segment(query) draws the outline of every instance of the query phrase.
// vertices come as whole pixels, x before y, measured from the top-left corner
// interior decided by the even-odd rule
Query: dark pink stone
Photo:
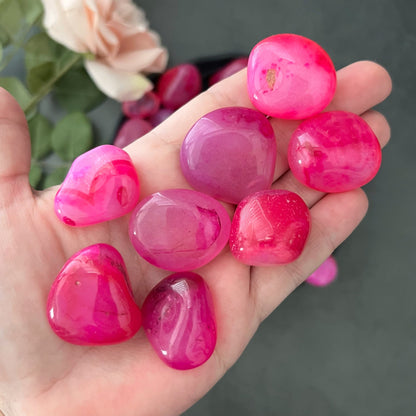
[[[122,103],[122,111],[126,117],[133,118],[140,118],[144,119],[156,114],[159,109],[160,105],[160,99],[154,92],[150,91],[144,94],[139,100],[131,101],[126,101]]]
[[[143,136],[153,129],[152,125],[148,121],[137,118],[132,118],[124,121],[118,132],[114,141],[114,145],[120,148],[123,148],[130,144],[139,138]]]
[[[80,345],[102,345],[118,343],[131,338],[139,329],[141,325],[141,313],[134,300],[130,287],[124,262],[119,252],[114,248],[105,244],[95,244],[80,251],[71,257],[65,264],[56,278],[50,290],[47,302],[47,313],[50,326],[59,337],[68,342]]]
[[[248,61],[248,57],[241,57],[233,60],[220,70],[210,77],[209,81],[209,85],[212,85],[234,74],[243,69],[247,67]]]
[[[244,199],[237,207],[232,223],[230,237],[230,246],[232,254],[243,263],[256,266],[263,266],[277,264],[283,264],[291,262],[298,258],[303,249],[309,233],[310,223],[309,209],[299,195],[285,190],[267,190],[258,192]]]
[[[183,272],[170,275],[153,288],[146,298],[142,308],[143,320],[143,327],[148,338],[155,351],[164,362],[171,367],[182,370],[194,368],[201,365],[209,359],[213,352],[216,344],[216,328],[212,298],[208,287],[200,275],[190,272]]]
[[[174,111],[169,109],[161,108],[157,113],[150,117],[149,118],[148,120],[153,127],[155,127],[162,123],[164,121],[174,113]]]
[[[157,93],[161,99],[162,105],[166,108],[173,110],[177,109],[201,92],[202,88],[202,80],[201,75],[197,67],[192,64],[181,64],[170,69],[162,74],[157,84]]]
[[[307,186],[325,192],[342,192],[354,189],[362,186],[374,178],[381,164],[381,149],[377,138],[367,123],[360,117],[351,113],[339,111],[333,111],[320,114],[301,123],[293,134],[288,147],[288,159],[291,170],[297,179]]]
[[[323,287],[328,285],[333,282],[336,278],[338,273],[338,268],[337,263],[334,257],[330,255],[306,280],[307,283],[314,286]]]
[[[267,38],[257,44],[250,53],[247,70],[248,90],[251,101],[258,110],[270,116],[287,119],[301,119],[309,117],[322,111],[331,101],[335,91],[336,83],[336,74],[334,66],[328,54],[315,42],[307,38],[293,34],[279,34]]]
[[[67,225],[76,226],[83,226],[111,220],[125,215],[135,207],[139,198],[139,181],[136,171],[128,154],[123,150],[111,145],[103,145],[89,151],[75,159],[65,179],[55,197],[55,212],[59,219]]]
[[[206,264],[219,254],[227,243],[230,229],[230,219],[224,207],[217,201],[207,195],[192,190],[182,189],[170,189],[155,193],[141,201],[133,212],[130,220],[129,231],[130,238],[136,250],[142,257],[155,266],[172,271],[185,271],[195,269]]]
[[[271,188],[276,160],[276,142],[274,132],[270,123],[263,114],[255,110],[239,107],[228,107],[215,110],[207,114],[197,121],[188,133],[183,142],[180,155],[181,166],[184,176],[191,185],[195,189],[227,202],[237,204],[246,196],[259,190]]]

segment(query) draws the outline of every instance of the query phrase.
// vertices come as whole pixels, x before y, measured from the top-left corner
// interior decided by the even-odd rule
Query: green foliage
[[[57,185],[62,183],[67,173],[69,168],[65,166],[61,166],[56,169],[50,173],[46,175],[45,179],[44,179],[42,188],[46,188]]]
[[[33,188],[37,188],[41,180],[42,176],[42,169],[40,165],[36,162],[32,162],[31,168],[29,174],[29,180],[30,184]]]
[[[53,127],[52,123],[39,113],[38,113],[28,122],[31,139],[31,147],[32,159],[39,160],[49,155],[52,151],[52,147],[51,140]]]

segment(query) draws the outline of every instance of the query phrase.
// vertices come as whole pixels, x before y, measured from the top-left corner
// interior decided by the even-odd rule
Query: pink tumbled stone
[[[301,119],[309,117],[322,111],[331,101],[335,91],[336,83],[336,74],[334,66],[330,58],[321,46],[309,39],[295,34],[279,34],[267,38],[257,44],[251,51],[247,68],[248,92],[253,105],[261,112],[274,117],[286,119]]]
[[[128,154],[123,150],[111,145],[102,145],[87,152],[75,159],[67,175],[55,197],[55,212],[59,219],[67,225],[76,226],[84,226],[114,219],[125,215],[135,207],[139,198],[139,181],[136,171]]]
[[[155,114],[159,110],[160,104],[160,99],[154,92],[150,91],[144,94],[139,100],[131,101],[126,101],[122,103],[122,110],[125,116],[131,118],[147,118]]]
[[[132,118],[124,121],[119,130],[117,134],[113,144],[119,148],[123,148],[130,144],[139,138],[143,136],[152,130],[153,126],[148,121],[137,118]]]
[[[206,264],[219,254],[228,241],[230,228],[230,219],[225,209],[219,202],[205,194],[191,190],[183,189],[169,189],[152,194],[140,202],[133,212],[129,223],[129,234],[133,245],[138,253],[151,264],[164,269],[174,271],[185,271],[195,269]]]
[[[200,275],[190,272],[183,272],[170,275],[153,288],[146,298],[142,307],[143,321],[143,327],[148,338],[155,351],[164,362],[171,367],[182,370],[194,368],[201,365],[209,359],[213,352],[216,344],[216,328],[212,298],[208,287]]]
[[[164,107],[173,110],[177,109],[201,92],[202,88],[202,77],[197,67],[192,64],[181,64],[170,69],[162,74],[157,84],[157,93],[159,96]]]
[[[249,265],[260,266],[289,263],[295,260],[302,252],[309,233],[310,223],[309,209],[299,195],[285,190],[267,190],[258,192],[244,199],[237,207],[232,223],[229,243],[233,255],[241,262]]]
[[[119,252],[111,246],[104,244],[95,244],[80,251],[71,257],[65,264],[56,278],[50,290],[47,302],[47,314],[50,326],[59,337],[68,342],[80,345],[102,345],[118,343],[131,338],[139,329],[141,325],[141,313],[134,300],[130,287],[124,262]]]
[[[302,122],[292,135],[288,149],[288,159],[291,170],[297,179],[308,187],[324,192],[342,192],[361,187],[373,179],[379,169],[381,162],[381,149],[377,138],[367,123],[360,117],[352,113],[340,111],[324,112]]]
[[[164,121],[174,113],[174,111],[169,109],[161,108],[157,113],[150,117],[149,118],[148,120],[153,127],[155,127],[162,123]]]
[[[184,176],[193,188],[230,203],[237,204],[246,196],[260,190],[270,188],[273,181],[276,159],[276,142],[274,132],[270,123],[262,113],[248,108],[236,107],[228,107],[215,110],[205,115],[197,121],[188,133],[183,142],[180,155],[181,166]]]
[[[338,268],[337,263],[334,257],[330,255],[305,281],[309,284],[315,286],[323,287],[328,285],[333,282],[336,278],[338,273]]]
[[[230,76],[243,69],[247,66],[248,62],[248,57],[242,57],[234,59],[221,69],[211,76],[209,80],[209,84],[212,85]]]

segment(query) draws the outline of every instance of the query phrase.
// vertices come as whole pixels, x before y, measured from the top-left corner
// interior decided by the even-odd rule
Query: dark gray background
[[[377,61],[390,71],[394,84],[394,93],[380,108],[389,119],[392,129],[392,140],[384,152],[383,166],[376,179],[366,187],[370,202],[369,214],[358,229],[336,252],[340,270],[338,281],[328,288],[320,289],[303,285],[264,322],[241,358],[222,380],[198,403],[187,412],[186,416],[256,415],[313,416],[361,415],[396,416],[416,414],[416,308],[414,299],[416,286],[415,223],[414,217],[415,191],[414,159],[416,155],[415,121],[416,105],[416,2],[412,0],[341,0],[216,0],[206,1],[190,0],[166,1],[142,0],[136,2],[144,8],[153,29],[159,32],[170,53],[170,66],[203,57],[238,52],[247,53],[262,38],[276,33],[291,32],[309,37],[321,44],[331,56],[337,69],[355,60],[368,59]]]

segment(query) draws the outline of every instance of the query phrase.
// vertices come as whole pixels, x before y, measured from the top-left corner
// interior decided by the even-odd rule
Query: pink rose
[[[165,69],[167,61],[167,52],[165,48],[161,47],[159,38],[156,33],[149,30],[147,21],[142,10],[137,7],[131,0],[42,0],[44,8],[44,27],[51,38],[76,52],[89,54],[85,61],[86,70],[99,88],[108,96],[120,101],[125,101],[138,99],[147,91],[151,90],[153,85],[142,73],[160,72]]]

